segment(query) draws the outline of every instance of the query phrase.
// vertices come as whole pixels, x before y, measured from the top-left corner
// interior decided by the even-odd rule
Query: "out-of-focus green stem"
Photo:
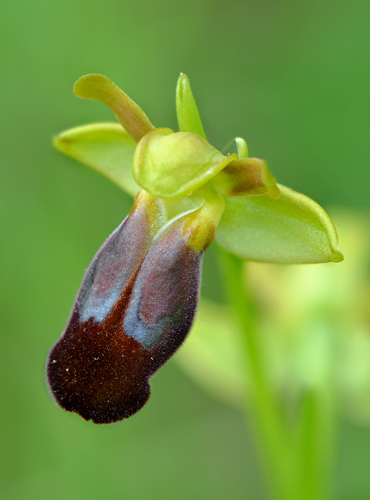
[[[329,488],[330,468],[332,460],[333,434],[333,411],[329,388],[324,384],[306,388],[300,399],[300,407],[295,417],[287,414],[269,372],[265,355],[265,350],[258,327],[256,311],[246,288],[243,261],[217,248],[227,297],[238,321],[243,344],[246,370],[246,387],[245,410],[255,432],[257,443],[269,481],[271,492],[271,497],[275,500],[327,500],[330,496]]]
[[[335,351],[335,343],[332,338],[341,332],[341,324],[339,320],[336,326],[331,320],[328,324],[328,312],[323,308],[317,308],[310,316],[309,322],[304,325],[312,338],[310,356],[315,367],[312,372],[308,372],[305,386],[302,390],[299,399],[299,407],[296,416],[295,437],[296,455],[299,459],[297,463],[297,469],[299,474],[303,500],[328,500],[332,497],[331,493],[336,428],[335,423],[335,393],[331,361]],[[324,351],[326,362],[319,361]]]
[[[333,422],[332,399],[327,389],[317,387],[307,389],[302,397],[300,411],[298,417],[298,424],[296,427],[296,445],[297,467],[302,500],[327,500],[331,499],[330,490],[331,468],[333,459],[332,455],[334,427]]]
[[[299,488],[290,452],[289,433],[285,425],[278,398],[270,380],[265,362],[263,350],[256,327],[255,313],[249,299],[244,285],[242,261],[218,248],[218,252],[225,285],[226,294],[238,320],[243,341],[248,392],[245,405],[247,415],[249,416],[256,432],[257,442],[270,482],[272,498],[282,500],[300,500]]]

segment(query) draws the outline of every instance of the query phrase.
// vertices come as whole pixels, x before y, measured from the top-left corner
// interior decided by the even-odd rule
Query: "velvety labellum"
[[[47,370],[50,387],[57,402],[66,410],[79,413],[86,420],[92,419],[96,423],[110,423],[129,417],[144,405],[150,394],[149,378],[160,366],[164,364],[180,345],[191,327],[197,306],[201,265],[203,253],[190,248],[181,233],[185,217],[171,224],[154,237],[150,236],[150,225],[145,211],[135,210],[108,239],[98,252],[86,274],[65,332],[50,352]]]

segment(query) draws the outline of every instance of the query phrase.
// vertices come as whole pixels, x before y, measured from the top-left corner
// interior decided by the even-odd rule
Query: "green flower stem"
[[[307,366],[305,387],[301,392],[299,410],[297,414],[297,423],[295,431],[296,447],[296,453],[301,463],[296,465],[299,469],[300,479],[305,496],[301,496],[305,500],[327,500],[332,497],[332,481],[334,456],[336,436],[335,409],[335,395],[334,364],[337,352],[336,348],[338,339],[342,329],[341,319],[334,323],[330,318],[330,311],[323,305],[311,313],[310,318],[304,327],[309,333],[309,343],[305,349],[305,354],[311,361],[311,371]]]
[[[283,409],[283,404],[278,397],[265,360],[264,350],[256,326],[256,316],[254,308],[245,288],[242,261],[218,248],[219,257],[224,278],[226,294],[238,320],[243,341],[246,370],[246,397],[245,410],[255,431],[258,446],[270,483],[272,498],[282,500],[317,500],[327,498],[327,479],[326,468],[328,453],[330,446],[329,431],[330,412],[327,400],[323,401],[317,393],[307,393],[301,405],[301,412],[295,426]]]
[[[287,435],[276,395],[271,385],[263,357],[262,347],[257,334],[256,328],[255,313],[246,292],[243,281],[243,265],[241,260],[219,249],[219,255],[221,263],[221,268],[224,275],[225,289],[229,301],[234,310],[239,323],[243,341],[247,382],[246,386],[247,394],[245,406],[246,414],[250,417],[257,436],[259,450],[270,481],[272,492],[272,498],[277,498],[283,500],[297,500],[296,482],[292,470],[289,456],[287,452]]]
[[[296,454],[299,458],[299,462],[297,462],[298,476],[300,478],[301,494],[302,500],[327,500],[331,498],[330,489],[330,481],[332,473],[334,430],[333,407],[331,395],[327,388],[312,388],[306,390],[301,402],[301,410],[298,416]]]

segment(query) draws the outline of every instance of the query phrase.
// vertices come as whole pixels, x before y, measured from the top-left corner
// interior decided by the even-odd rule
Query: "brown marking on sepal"
[[[269,172],[266,179],[267,166],[265,162],[257,158],[243,158],[232,162],[223,169],[214,180],[214,185],[219,192],[227,196],[232,196],[236,197],[241,196],[269,194],[276,197],[277,193],[275,193],[276,189],[273,185],[275,180]]]

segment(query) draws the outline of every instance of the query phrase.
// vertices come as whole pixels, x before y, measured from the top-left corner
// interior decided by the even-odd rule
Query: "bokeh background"
[[[188,0],[184,2],[153,0],[6,0],[1,4],[0,23],[1,68],[1,181],[0,394],[0,500],[76,500],[174,498],[178,500],[265,499],[266,489],[257,464],[253,443],[241,413],[213,399],[199,388],[172,360],[152,379],[152,397],[144,409],[126,422],[109,426],[96,426],[55,407],[45,384],[44,366],[48,350],[63,330],[84,272],[96,250],[127,213],[131,200],[110,182],[52,149],[50,137],[66,128],[95,121],[113,120],[111,112],[100,103],[80,100],[71,95],[74,81],[85,72],[105,73],[141,105],[155,125],[176,128],[174,93],[179,72],[189,75],[209,139],[217,147],[226,153],[234,136],[246,138],[252,155],[265,158],[278,181],[314,198],[326,208],[340,206],[363,211],[369,209],[369,152],[370,5],[369,1],[322,0],[308,2],[256,0]],[[341,420],[335,479],[336,499],[370,499],[370,427]],[[206,257],[202,294],[223,301],[212,248]]]

